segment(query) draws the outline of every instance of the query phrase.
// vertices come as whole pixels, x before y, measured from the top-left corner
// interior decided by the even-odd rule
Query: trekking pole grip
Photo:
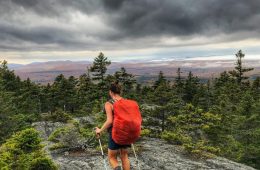
[[[100,133],[96,133],[96,132],[97,127],[96,127],[94,128],[93,129],[93,130],[96,134],[96,137],[99,139],[101,135]]]

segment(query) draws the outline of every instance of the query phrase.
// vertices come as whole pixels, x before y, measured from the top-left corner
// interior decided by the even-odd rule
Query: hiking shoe
[[[122,170],[121,167],[122,166],[117,166],[117,167],[113,169],[115,170]]]

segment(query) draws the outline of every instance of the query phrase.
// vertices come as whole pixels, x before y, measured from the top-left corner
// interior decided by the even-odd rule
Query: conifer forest
[[[235,61],[232,71],[224,71],[219,75],[210,79],[205,82],[191,72],[184,73],[180,67],[176,71],[176,77],[172,80],[167,79],[162,71],[158,73],[157,80],[149,84],[143,84],[138,82],[133,74],[129,73],[124,67],[112,74],[107,73],[111,62],[102,52],[97,56],[90,67],[86,68],[86,72],[78,77],[66,77],[62,74],[58,75],[53,82],[46,85],[36,84],[29,79],[23,80],[15,74],[13,70],[9,69],[7,61],[1,61],[0,68],[0,169],[39,169],[43,166],[52,169],[58,169],[44,151],[38,132],[31,126],[33,122],[45,121],[62,122],[69,122],[75,117],[82,117],[94,115],[96,124],[100,125],[104,121],[103,110],[104,104],[109,98],[108,91],[111,83],[117,81],[122,85],[122,97],[136,100],[140,107],[143,119],[142,130],[142,135],[151,138],[158,138],[166,141],[170,144],[180,145],[191,155],[202,157],[210,157],[219,156],[260,169],[260,77],[252,78],[247,74],[255,68],[248,68],[244,63],[245,55],[240,49],[234,56]],[[78,129],[83,138],[87,138],[93,135],[91,125]],[[52,136],[54,141],[56,136]],[[56,147],[61,147],[58,143]]]

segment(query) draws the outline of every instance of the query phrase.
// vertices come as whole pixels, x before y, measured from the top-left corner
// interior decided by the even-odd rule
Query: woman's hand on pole
[[[98,138],[99,136],[100,138],[101,132],[102,132],[100,128],[96,127],[95,128],[95,132]]]

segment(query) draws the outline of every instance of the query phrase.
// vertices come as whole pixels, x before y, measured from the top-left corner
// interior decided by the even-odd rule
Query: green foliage
[[[57,129],[53,132],[51,134],[48,138],[49,141],[55,142],[59,142],[59,138],[61,138],[61,136],[62,136],[69,131],[70,128],[66,127],[67,128],[59,128]]]
[[[31,170],[58,170],[58,169],[55,164],[54,164],[50,158],[44,157],[46,158],[39,158],[35,159],[31,162],[30,169]]]
[[[79,133],[75,127],[63,127],[65,128],[60,128],[56,130],[50,135],[49,140],[54,142],[59,143],[63,146],[65,147],[72,148],[78,145],[80,140],[82,139],[82,137],[80,133]]]
[[[219,153],[219,148],[211,146],[206,137],[208,132],[218,124],[220,123],[221,119],[220,115],[213,114],[209,112],[205,112],[201,109],[196,108],[191,104],[187,104],[180,112],[179,114],[172,116],[168,118],[170,126],[166,132],[162,133],[162,138],[172,143],[183,145],[186,150],[190,153],[195,153],[201,156],[207,156],[207,153]]]
[[[86,128],[81,125],[76,121],[74,121],[74,122],[66,124],[66,126],[61,128],[56,129],[54,132],[52,132],[48,139],[50,141],[54,142],[55,144],[51,146],[51,148],[49,149],[53,150],[63,148],[67,148],[71,149],[80,147],[86,144],[91,146],[93,145],[92,140],[94,137],[93,129],[91,128]]]
[[[72,116],[71,116],[67,113],[63,111],[60,109],[56,110],[55,112],[46,114],[42,116],[45,121],[61,122],[64,122],[65,123],[69,121],[70,120],[72,120]]]
[[[52,145],[48,148],[51,150],[55,150],[60,149],[67,148],[67,146],[65,146],[61,143],[56,143]]]
[[[77,108],[76,94],[77,92],[75,87],[77,83],[77,80],[72,76],[71,75],[68,79],[64,77],[64,75],[60,74],[62,75],[57,76],[53,84],[49,90],[50,90],[50,96],[48,95],[46,96],[52,100],[46,103],[50,103],[50,106],[48,111],[52,111],[51,112],[55,111],[57,107],[61,109],[62,107],[62,110],[74,113],[76,106]]]
[[[170,143],[174,144],[181,145],[188,143],[191,143],[192,142],[192,138],[189,136],[183,133],[182,133],[180,129],[179,129],[175,131],[164,131],[161,136],[164,139]]]
[[[142,129],[141,134],[142,137],[146,137],[145,136],[149,137],[151,133],[151,130],[147,129]]]
[[[136,84],[136,80],[132,74],[127,73],[125,68],[123,67],[119,70],[121,71],[116,71],[114,75],[115,79],[122,84],[123,90],[123,95],[127,97],[130,95],[133,89],[135,84]]]
[[[10,138],[11,134],[19,130],[22,130],[29,127],[33,121],[35,121],[39,119],[38,113],[39,113],[37,108],[38,106],[37,98],[38,94],[38,86],[28,80],[26,81],[21,81],[19,77],[14,74],[14,71],[10,71],[7,66],[7,61],[2,61],[4,62],[0,62],[0,116],[0,143],[4,142],[5,139]]]
[[[25,129],[19,133],[15,134],[12,139],[16,141],[17,143],[17,147],[21,149],[21,150],[26,153],[28,152],[32,152],[41,149],[41,144],[40,146],[41,139],[39,137],[39,132],[33,129]]]
[[[188,103],[192,102],[194,99],[194,98],[198,91],[199,80],[198,77],[194,76],[191,71],[190,71],[186,80],[185,81],[183,89],[184,96],[183,94],[183,100],[187,102]]]
[[[102,52],[100,52],[100,53],[94,60],[93,64],[90,69],[90,71],[94,73],[93,75],[93,79],[95,80],[102,81],[99,83],[103,84],[104,82],[105,74],[107,70],[107,65],[108,67],[111,63],[112,62],[108,61],[107,56],[106,58]]]
[[[51,166],[50,170],[54,169],[58,169],[56,167],[46,155],[42,150],[43,146],[40,144],[41,140],[39,137],[39,133],[34,129],[30,128],[31,129],[26,129],[15,134],[3,144],[0,148],[0,169],[17,169],[21,170],[26,169],[35,169],[35,165],[40,165],[41,163],[45,164],[47,159]]]
[[[188,153],[192,153],[195,156],[208,158],[216,156],[213,154],[216,154],[220,152],[220,149],[217,147],[215,147],[208,145],[207,141],[203,140],[201,140],[195,143],[184,143],[184,147]]]
[[[226,140],[224,141],[219,145],[221,149],[221,152],[220,152],[222,156],[227,157],[231,159],[236,161],[240,161],[244,151],[243,152],[243,147],[241,143],[235,139],[232,135],[228,135],[224,137],[223,136],[223,140]]]
[[[181,68],[178,68],[176,74],[177,72],[177,76],[175,80],[175,84],[178,89],[179,87],[178,91],[179,90],[183,87],[184,84],[183,79],[181,75],[182,71],[181,73]]]
[[[160,71],[158,77],[158,78],[155,82],[153,86],[154,88],[155,89],[159,87],[161,84],[161,86],[166,84],[167,82],[167,81],[162,71]]]
[[[235,70],[233,70],[229,72],[231,75],[232,76],[236,79],[237,83],[241,85],[242,81],[247,79],[250,77],[244,76],[245,75],[243,74],[247,72],[253,70],[253,68],[244,68],[242,64],[242,58],[244,58],[245,54],[243,54],[242,50],[239,50],[237,54],[236,55],[237,58]]]

